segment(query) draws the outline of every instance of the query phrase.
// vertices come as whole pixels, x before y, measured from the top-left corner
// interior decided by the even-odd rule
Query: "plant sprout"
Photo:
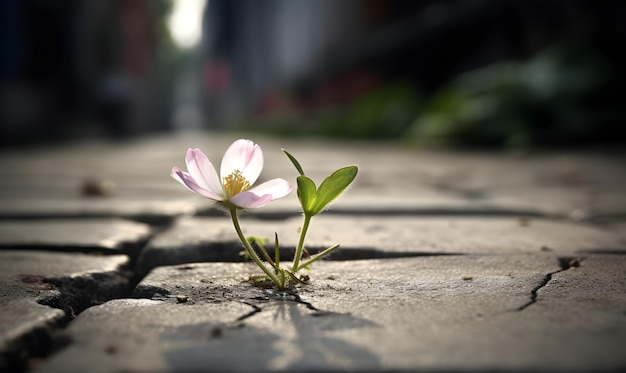
[[[253,236],[247,237],[243,234],[238,216],[240,210],[262,207],[274,200],[288,195],[294,188],[284,179],[273,179],[257,186],[253,186],[262,171],[264,161],[261,147],[248,140],[241,139],[235,141],[226,151],[222,159],[219,177],[214,166],[200,149],[188,149],[185,160],[188,172],[185,172],[176,167],[172,168],[171,176],[188,189],[213,201],[220,208],[229,213],[236,232],[244,247],[247,255],[255,262],[278,289],[284,289],[290,279],[294,283],[301,282],[296,275],[299,270],[307,268],[314,262],[336,250],[340,244],[334,245],[302,262],[304,243],[312,217],[319,214],[333,201],[347,189],[357,175],[358,170],[357,166],[347,166],[332,173],[317,187],[314,181],[307,177],[297,159],[283,148],[284,152],[300,174],[297,178],[297,193],[303,212],[303,224],[291,269],[281,268],[279,240],[276,233],[274,243],[274,259],[270,257],[265,248],[267,240]],[[257,247],[261,253],[260,257],[252,245]],[[270,265],[269,269],[261,257]]]

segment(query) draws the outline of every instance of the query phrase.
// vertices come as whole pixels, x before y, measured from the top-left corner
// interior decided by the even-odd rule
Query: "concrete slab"
[[[75,197],[59,198],[49,197],[44,194],[36,198],[19,196],[14,198],[5,197],[0,199],[0,219],[15,219],[86,218],[122,218],[160,225],[167,224],[176,217],[187,214],[192,214],[201,208],[205,208],[206,202],[193,198],[180,196],[176,199],[165,200],[157,197],[139,198],[93,198]]]
[[[551,251],[573,255],[577,253],[599,251],[626,252],[626,246],[620,236],[605,230],[575,223],[561,222],[542,219],[516,218],[474,218],[462,217],[448,218],[396,216],[391,217],[343,216],[320,215],[312,221],[307,238],[307,248],[312,254],[339,242],[342,247],[330,256],[330,260],[343,260],[423,255],[462,254],[491,254],[536,253],[543,251]],[[212,218],[182,218],[170,229],[156,235],[143,251],[138,260],[138,272],[144,274],[158,266],[207,261],[242,261],[238,253],[243,249],[237,238],[229,218],[224,216]],[[251,219],[242,220],[242,226],[245,234],[270,238],[278,231],[281,246],[284,250],[282,257],[286,260],[292,257],[298,242],[301,218],[297,217],[281,221],[270,221]]]
[[[187,371],[448,371],[619,371],[626,366],[626,359],[621,348],[626,338],[626,328],[623,271],[626,257],[593,255],[582,260],[578,266],[563,266],[565,258],[549,253],[534,254],[412,258],[345,262],[325,262],[314,267],[310,284],[299,287],[296,295],[255,287],[244,281],[248,273],[254,273],[254,267],[243,263],[211,263],[157,268],[137,288],[136,295],[153,299],[119,300],[94,307],[81,314],[68,328],[67,333],[75,342],[38,367],[37,372],[130,371],[178,372]],[[555,295],[547,291],[557,277],[569,279]],[[600,306],[592,299],[599,288],[609,295]],[[559,297],[564,290],[573,296]],[[605,268],[604,261],[616,263]],[[591,312],[575,312],[581,308]]]
[[[295,182],[297,173],[279,148],[286,148],[299,158],[308,175],[319,182],[336,168],[355,163],[361,168],[353,188],[312,224],[308,244],[311,253],[338,242],[344,246],[327,261],[315,265],[310,284],[299,288],[296,295],[252,286],[246,279],[261,272],[249,263],[214,263],[161,267],[168,264],[222,260],[238,261],[240,248],[228,219],[211,209],[208,201],[187,191],[169,177],[171,166],[183,166],[187,147],[200,147],[217,165],[227,145],[244,134],[195,133],[152,137],[117,143],[87,142],[55,147],[8,151],[0,153],[0,220],[0,240],[13,241],[0,252],[0,352],[0,370],[24,369],[25,357],[45,355],[56,341],[49,330],[70,320],[66,336],[71,343],[40,364],[39,371],[338,371],[431,371],[623,371],[626,366],[619,347],[624,346],[624,282],[626,157],[622,154],[559,152],[519,154],[464,152],[436,152],[401,147],[396,143],[280,139],[253,136],[265,151],[265,168],[260,181],[281,177]],[[127,218],[164,227],[182,215],[201,213],[207,218],[184,218],[154,238],[139,260],[139,273],[151,273],[136,287],[134,296],[151,299],[122,299],[98,305],[109,298],[129,296],[125,256],[92,256],[31,251],[8,251],[7,247],[90,250],[113,253],[140,246],[147,235],[109,220],[101,227],[83,225],[80,219],[67,226],[56,218]],[[295,246],[300,223],[296,193],[260,209],[247,212],[244,228],[248,234],[270,237],[278,230],[286,259]],[[26,221],[35,218],[49,218],[50,222]]]
[[[68,219],[66,220],[44,220],[0,221],[0,248],[64,251],[96,252],[106,254],[127,254],[134,258],[148,239],[151,233],[151,228],[147,225],[140,223],[118,219]]]
[[[428,190],[427,195],[436,195],[440,201],[446,199],[448,203],[463,200],[473,205],[473,209],[490,207],[497,210],[537,212],[547,215],[565,216],[585,214],[590,217],[626,212],[626,199],[620,191],[626,186],[625,154],[559,151],[527,153],[447,152],[407,148],[394,144],[355,142],[345,143],[329,141],[324,143],[294,141],[284,146],[298,156],[306,172],[320,182],[329,171],[346,164],[359,164],[360,172],[353,190],[370,190],[383,197],[397,193],[407,194],[406,203],[411,203],[411,191],[414,198],[420,195],[422,190]],[[282,164],[278,156],[273,162]],[[404,210],[401,204],[392,205]]]
[[[0,369],[17,370],[27,356],[42,356],[49,351],[51,343],[50,330],[63,324],[69,318],[86,308],[112,298],[124,296],[128,291],[129,282],[128,275],[122,271],[129,259],[124,255],[100,256],[32,251],[1,250],[0,258]]]
[[[548,211],[537,205],[528,205],[512,199],[493,199],[481,200],[464,198],[457,196],[444,194],[432,189],[422,188],[417,185],[402,191],[390,190],[383,188],[373,188],[361,189],[357,186],[334,202],[326,212],[326,215],[364,215],[387,216],[399,215],[418,216],[469,216],[540,217],[559,216],[563,218],[569,218],[563,214],[553,210]],[[296,194],[293,194],[261,208],[248,211],[247,215],[267,219],[278,219],[301,216],[301,209]],[[196,216],[219,216],[224,214],[209,205],[204,205],[196,210]]]
[[[286,148],[299,158],[305,170],[318,184],[336,168],[355,163],[361,168],[353,189],[332,210],[342,214],[355,212],[383,214],[397,212],[405,214],[501,214],[544,215],[568,217],[598,217],[626,213],[626,200],[621,192],[626,186],[624,154],[560,152],[524,154],[465,152],[461,153],[428,151],[402,147],[398,143],[317,141],[269,138],[256,135],[252,138],[264,148],[265,166],[261,181],[280,176],[295,183],[297,173],[280,149]],[[178,185],[168,176],[172,166],[184,167],[184,154],[188,147],[200,147],[217,165],[231,141],[250,134],[196,133],[151,137],[122,143],[92,142],[78,143],[64,147],[5,152],[0,157],[0,217],[49,217],[116,216],[155,222],[166,222],[174,216],[205,209],[206,202]],[[262,215],[295,214],[298,206],[295,194],[291,200],[283,200],[252,213]],[[109,193],[84,195],[85,185],[90,182],[116,185]]]

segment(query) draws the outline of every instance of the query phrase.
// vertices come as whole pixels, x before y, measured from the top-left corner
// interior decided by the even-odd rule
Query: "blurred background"
[[[626,117],[623,68],[626,64],[626,1],[541,0],[264,0],[0,0],[0,145],[6,147],[97,137],[120,139],[157,132],[186,130],[247,131],[288,136],[309,136],[355,139],[393,139],[424,146],[471,146],[521,149],[534,147],[624,144]]]

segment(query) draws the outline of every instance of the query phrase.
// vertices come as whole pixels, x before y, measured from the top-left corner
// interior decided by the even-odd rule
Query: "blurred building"
[[[0,5],[0,139],[5,144],[55,139],[90,133],[119,136],[154,129],[165,125],[159,121],[159,100],[155,77],[155,58],[158,51],[160,19],[166,7],[165,1],[143,0],[69,0],[61,2],[40,0],[1,0]]]
[[[512,136],[532,143],[539,138],[553,140],[575,128],[577,142],[591,137],[619,138],[616,125],[626,120],[621,104],[626,28],[626,2],[612,0],[209,0],[204,10],[203,37],[197,50],[182,50],[173,45],[165,20],[176,0],[0,0],[0,143],[7,144],[88,135],[124,136],[171,128],[251,129],[267,131],[373,138],[442,135],[499,145]],[[533,61],[546,50],[566,41],[575,48],[553,53],[548,62]],[[457,81],[464,74],[494,67],[477,78]],[[503,61],[515,61],[516,67],[504,69],[496,66]],[[516,86],[502,96],[498,85]],[[488,100],[465,100],[491,94]],[[570,82],[579,82],[573,95]],[[491,85],[481,83],[487,75]]]
[[[608,63],[575,67],[579,72],[571,74],[570,79],[582,79],[581,75],[618,80],[614,74],[625,61],[622,47],[626,41],[626,4],[616,0],[585,1],[581,0],[342,0],[297,1],[287,0],[211,0],[206,9],[202,57],[202,89],[209,127],[235,126],[252,113],[259,114],[247,125],[254,129],[285,131],[289,133],[308,132],[374,137],[387,136],[404,136],[429,103],[429,99],[459,75],[503,61],[528,61],[549,48],[563,42],[572,44],[591,59],[602,59]],[[622,114],[612,115],[611,124],[599,120],[597,125],[576,123],[578,142],[595,131],[610,140]],[[560,100],[552,98],[530,109],[542,113],[531,118],[519,117],[521,122],[538,119],[533,126],[551,126],[551,116],[580,117],[573,110],[563,115],[541,105],[551,105]],[[561,124],[556,125],[549,141],[568,130]],[[589,96],[611,96],[611,88],[603,87],[603,93],[588,91]],[[268,113],[276,113],[269,126],[262,123]],[[502,141],[500,132],[507,132],[506,123],[494,138],[495,143]],[[564,55],[559,63],[570,64],[569,57]],[[575,107],[582,103],[574,100],[566,104]],[[472,128],[482,131],[482,124],[472,124]],[[585,68],[605,70],[586,73]],[[385,119],[384,111],[395,112]],[[308,118],[314,118],[315,123],[306,124]],[[393,102],[404,102],[400,109]]]

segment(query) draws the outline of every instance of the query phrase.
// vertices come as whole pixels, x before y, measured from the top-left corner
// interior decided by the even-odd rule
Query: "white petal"
[[[295,188],[283,179],[277,178],[268,181],[252,188],[247,191],[256,195],[260,196],[268,194],[272,196],[272,200],[284,197],[291,192]]]
[[[229,200],[233,204],[242,208],[256,208],[261,207],[267,204],[272,201],[272,196],[269,194],[261,195],[257,195],[248,191],[237,194]]]
[[[245,179],[252,185],[258,179],[263,167],[263,155],[261,147],[249,140],[239,139],[234,142],[226,151],[223,157],[220,170],[220,174],[223,179],[235,171],[238,170]]]
[[[171,174],[172,178],[177,181],[191,191],[199,194],[212,200],[217,201],[222,201],[224,198],[200,186],[191,175],[183,171],[176,167],[173,167]]]
[[[188,149],[185,159],[188,171],[191,176],[198,185],[204,189],[209,191],[216,195],[224,195],[222,184],[213,165],[212,164],[202,151],[196,148],[197,149]]]

